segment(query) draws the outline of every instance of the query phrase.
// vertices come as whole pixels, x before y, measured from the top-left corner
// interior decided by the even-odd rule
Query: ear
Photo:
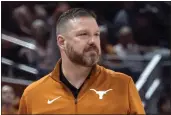
[[[60,35],[58,35],[57,38],[57,42],[58,46],[62,49],[64,49],[65,43],[65,41],[64,36]]]

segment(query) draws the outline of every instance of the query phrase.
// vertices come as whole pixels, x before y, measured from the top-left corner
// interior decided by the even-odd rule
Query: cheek
[[[82,53],[83,49],[82,44],[81,44],[77,42],[73,43],[67,44],[67,50],[70,50],[70,52],[72,47],[72,51],[79,52],[77,53]]]
[[[101,38],[97,39],[96,44],[98,47],[99,49],[100,47],[100,39]]]
[[[86,45],[86,43],[87,42],[83,41],[79,40],[81,41],[77,41],[72,45],[74,46],[74,50],[75,50],[81,53],[84,49]]]
[[[77,52],[82,53],[84,50],[84,45],[80,44],[76,44],[75,47],[76,45],[75,49]]]

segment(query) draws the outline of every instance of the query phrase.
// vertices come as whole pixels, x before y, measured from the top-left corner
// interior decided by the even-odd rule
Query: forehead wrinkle
[[[92,28],[90,28],[85,25],[84,20],[85,19],[88,17],[75,17],[73,18],[68,20],[66,24],[65,22],[65,28],[67,28],[67,30],[63,33],[65,34],[70,33],[74,31],[75,32],[87,31],[91,29]],[[93,32],[99,32],[100,33],[99,27]],[[79,25],[84,25],[86,26],[77,26]]]

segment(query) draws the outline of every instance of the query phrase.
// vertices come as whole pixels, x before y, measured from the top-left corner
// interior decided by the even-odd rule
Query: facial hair
[[[83,53],[80,53],[76,52],[72,46],[73,45],[67,44],[66,47],[65,52],[69,59],[73,62],[79,65],[85,66],[87,67],[91,67],[95,65],[99,60],[101,54],[100,53],[99,49],[94,45],[88,47],[83,50]],[[89,52],[92,54],[86,55],[86,53],[87,53]],[[92,53],[92,51],[94,52],[96,53]]]

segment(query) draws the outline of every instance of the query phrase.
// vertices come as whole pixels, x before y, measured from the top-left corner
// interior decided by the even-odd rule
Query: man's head
[[[96,21],[96,18],[94,14],[84,9],[80,8],[73,8],[63,13],[59,18],[57,22],[57,29],[56,27],[57,33],[57,42],[61,52],[61,55],[62,59],[68,58],[71,61],[79,65],[90,67],[97,63],[99,59],[101,53],[100,44],[100,33],[98,25]]]
[[[120,43],[123,45],[134,44],[133,36],[132,29],[128,26],[125,26],[121,27],[121,28],[118,33],[119,40],[119,44]]]
[[[2,88],[2,103],[5,104],[12,104],[14,100],[15,96],[14,91],[12,87],[7,85],[4,85]]]
[[[37,19],[32,23],[31,28],[32,26],[31,30],[32,28],[32,34],[35,39],[39,44],[43,42],[43,43],[48,41],[49,39],[49,30],[48,32],[49,27],[48,27],[47,23],[44,23],[46,22],[40,19]]]

